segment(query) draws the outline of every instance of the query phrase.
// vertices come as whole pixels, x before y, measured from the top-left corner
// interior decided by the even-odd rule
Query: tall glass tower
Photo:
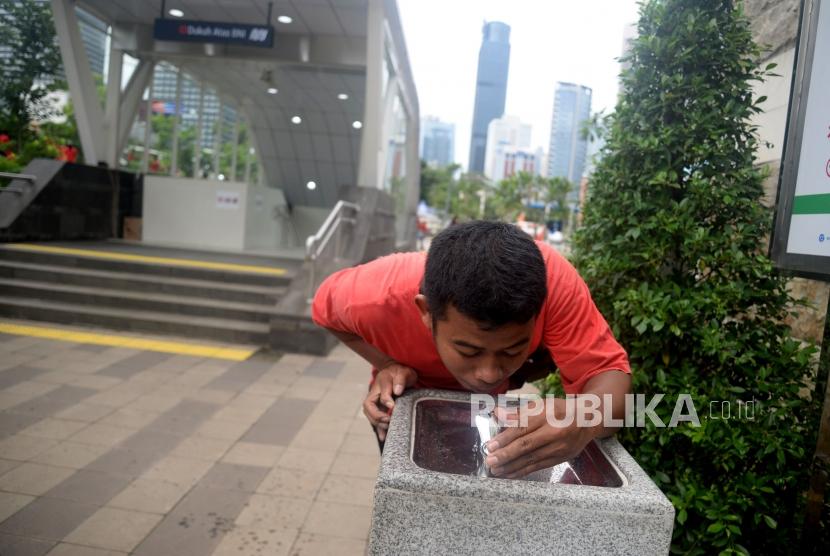
[[[488,126],[491,121],[502,116],[504,112],[510,53],[510,26],[501,22],[488,22],[482,27],[483,39],[479,54],[477,81],[468,171],[481,174],[484,169]]]
[[[558,82],[556,87],[550,139],[548,170],[548,177],[566,177],[573,185],[578,185],[585,169],[587,139],[583,137],[582,130],[583,123],[590,118],[591,102],[591,88],[571,83]]]

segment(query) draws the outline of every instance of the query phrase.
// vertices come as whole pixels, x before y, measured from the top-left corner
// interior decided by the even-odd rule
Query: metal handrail
[[[0,178],[18,179],[34,183],[37,179],[36,175],[27,174],[23,174],[4,172],[0,172]]]
[[[306,243],[306,257],[310,264],[310,269],[308,293],[308,299],[311,300],[315,289],[316,276],[317,272],[317,261],[322,252],[328,245],[333,237],[337,234],[337,242],[335,256],[336,257],[340,249],[339,243],[340,237],[339,232],[343,223],[354,225],[357,219],[345,217],[342,213],[346,209],[352,210],[356,213],[360,212],[360,205],[340,200],[334,207],[316,234],[307,238]]]

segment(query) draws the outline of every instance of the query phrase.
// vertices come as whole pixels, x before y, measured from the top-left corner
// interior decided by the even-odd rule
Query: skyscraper
[[[421,135],[420,152],[421,159],[431,166],[436,167],[448,166],[454,162],[455,153],[454,149],[455,139],[455,125],[450,123],[443,122],[434,117],[428,116],[421,120]]]
[[[479,56],[475,102],[468,171],[482,174],[484,169],[488,126],[493,119],[501,117],[504,113],[510,53],[510,27],[503,22],[488,22],[482,27],[483,38]]]
[[[531,125],[522,123],[518,117],[506,115],[490,122],[487,129],[487,140],[483,172],[491,181],[498,182],[511,175],[509,167],[506,163],[507,158],[511,158],[518,152],[529,153],[532,130]],[[520,166],[519,170],[524,170],[524,166]]]
[[[587,140],[582,133],[583,124],[590,118],[592,92],[590,88],[576,84],[559,82],[556,87],[550,139],[548,170],[548,177],[565,177],[574,184],[578,184],[583,174],[585,167]]]

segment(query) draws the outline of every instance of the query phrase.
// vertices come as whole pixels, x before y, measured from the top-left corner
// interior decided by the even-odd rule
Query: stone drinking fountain
[[[397,554],[632,554],[645,555],[668,554],[674,519],[674,507],[615,438],[592,442],[574,459],[521,480],[490,478],[479,449],[485,437],[496,432],[484,416],[471,425],[471,394],[436,390],[414,390],[397,399],[374,492],[374,506],[368,553],[374,555]]]

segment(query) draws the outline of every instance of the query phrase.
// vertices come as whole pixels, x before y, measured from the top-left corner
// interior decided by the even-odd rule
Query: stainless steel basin
[[[432,471],[459,475],[476,476],[479,469],[479,435],[475,427],[471,426],[470,417],[471,407],[470,403],[442,399],[425,398],[415,401],[411,453],[411,460],[419,467]],[[535,472],[522,480],[578,485],[609,487],[621,487],[624,483],[621,475],[599,446],[593,440],[576,458],[553,467]]]

